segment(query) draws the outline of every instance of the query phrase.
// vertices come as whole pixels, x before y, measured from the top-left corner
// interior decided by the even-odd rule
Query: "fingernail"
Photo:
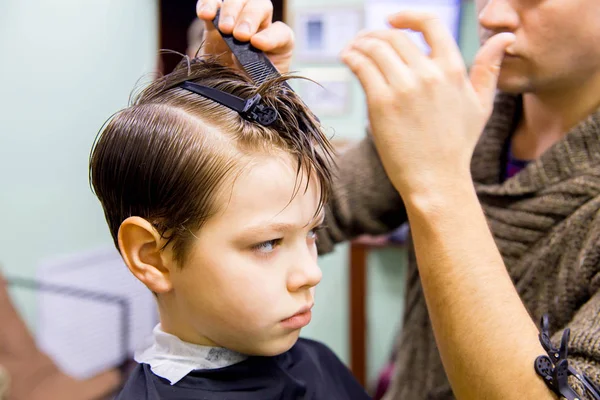
[[[250,24],[247,22],[241,22],[236,28],[236,33],[239,33],[249,35],[250,33]]]
[[[198,16],[208,9],[208,5],[204,3],[198,3],[196,10]]]
[[[234,25],[234,18],[231,16],[226,16],[219,22],[220,27],[227,29],[232,29]]]

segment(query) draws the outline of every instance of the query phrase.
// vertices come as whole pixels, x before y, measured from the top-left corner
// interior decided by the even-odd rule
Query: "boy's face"
[[[259,156],[236,178],[230,198],[226,192],[223,208],[198,231],[182,268],[171,270],[172,289],[166,302],[160,301],[162,323],[165,330],[188,342],[224,347],[249,355],[275,355],[286,351],[296,342],[301,328],[310,322],[310,309],[314,302],[314,291],[322,275],[317,263],[316,228],[322,223],[322,215],[315,218],[320,193],[317,180],[313,178],[305,191],[307,175],[296,176],[296,162],[289,155]]]

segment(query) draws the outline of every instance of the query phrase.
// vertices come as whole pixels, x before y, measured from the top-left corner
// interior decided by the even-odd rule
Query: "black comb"
[[[220,8],[212,22],[238,61],[257,86],[260,85],[269,79],[281,75],[268,58],[262,51],[257,49],[248,42],[242,42],[234,38],[232,34],[224,34],[218,27],[220,15]],[[290,90],[292,90],[287,82],[281,83]]]

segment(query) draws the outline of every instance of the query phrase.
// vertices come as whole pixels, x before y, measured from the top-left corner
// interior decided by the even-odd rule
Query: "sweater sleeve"
[[[406,212],[400,196],[387,177],[370,135],[363,140],[341,154],[337,161],[337,168],[332,187],[331,197],[326,207],[325,228],[319,232],[318,243],[319,254],[324,254],[332,251],[335,244],[352,239],[363,234],[377,235],[390,232],[404,223],[407,219]]]
[[[578,272],[570,278],[571,283],[577,287],[571,288],[571,293],[580,292],[577,296],[569,301],[582,302],[569,322],[553,335],[552,342],[558,345],[562,336],[563,329],[570,328],[569,353],[569,365],[574,367],[577,371],[586,374],[600,389],[600,213],[591,222],[587,236],[578,254],[578,262],[571,267]],[[575,377],[570,377],[570,383],[582,397],[580,399],[589,399],[584,394],[583,386]],[[581,300],[577,300],[578,296]]]

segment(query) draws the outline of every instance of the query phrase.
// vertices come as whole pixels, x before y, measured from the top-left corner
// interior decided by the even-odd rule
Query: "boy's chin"
[[[268,356],[266,357],[276,356],[286,352],[294,346],[298,339],[300,334],[300,330],[296,330],[284,336],[274,339],[266,341],[262,344],[258,345],[252,350],[252,354],[247,355],[262,356]]]

